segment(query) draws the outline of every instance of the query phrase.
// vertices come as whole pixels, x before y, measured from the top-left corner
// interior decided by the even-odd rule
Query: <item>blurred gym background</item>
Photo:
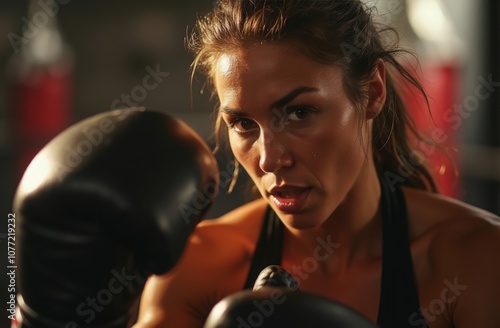
[[[26,166],[39,149],[60,131],[71,124],[97,113],[120,107],[145,106],[169,113],[186,121],[211,144],[213,121],[210,115],[215,103],[210,101],[209,90],[203,90],[203,79],[197,78],[190,87],[190,64],[192,57],[186,50],[184,42],[197,16],[212,7],[213,0],[158,1],[100,0],[11,0],[0,2],[0,87],[0,215],[3,219],[0,228],[1,259],[7,259],[7,217],[12,211],[13,193]],[[399,30],[402,45],[416,51],[420,57],[422,81],[429,92],[435,124],[419,115],[426,109],[413,110],[417,121],[440,144],[451,150],[457,170],[434,150],[423,148],[424,156],[431,158],[442,192],[500,215],[500,52],[500,0],[365,0],[369,5],[374,6],[379,20],[392,25]],[[227,195],[227,182],[209,216],[215,217],[250,199],[244,187],[246,176],[241,177],[233,194]],[[227,155],[220,155],[221,171],[231,174]],[[421,100],[410,96],[409,100],[414,108],[422,104]],[[2,309],[1,328],[8,314]],[[7,292],[6,284],[1,283],[2,295]]]

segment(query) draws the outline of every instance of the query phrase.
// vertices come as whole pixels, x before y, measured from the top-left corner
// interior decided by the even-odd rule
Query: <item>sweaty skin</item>
[[[343,75],[339,68],[315,62],[284,44],[263,44],[235,50],[220,56],[215,69],[215,86],[220,102],[220,113],[226,123],[232,152],[251,177],[263,197],[236,209],[217,219],[204,221],[198,225],[180,262],[174,270],[163,276],[150,277],[143,294],[137,327],[201,327],[211,308],[221,299],[243,288],[266,206],[271,205],[285,225],[283,260],[282,266],[299,280],[301,290],[316,293],[348,305],[376,323],[380,297],[382,241],[381,237],[380,188],[370,149],[371,121],[381,111],[385,100],[385,65],[380,61],[372,78],[364,87],[368,97],[362,106],[355,106],[348,98],[342,84]],[[500,263],[496,255],[500,247],[499,217],[455,200],[421,190],[403,188],[407,204],[411,250],[422,311],[431,328],[500,327]],[[315,271],[307,272],[303,269],[304,259],[322,256]],[[318,252],[318,238],[323,239],[332,252],[324,248]],[[415,327],[422,327],[422,323],[414,322]]]

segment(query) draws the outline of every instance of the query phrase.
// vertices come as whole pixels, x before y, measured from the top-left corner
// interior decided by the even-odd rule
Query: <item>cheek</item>
[[[317,131],[315,137],[310,140],[314,142],[303,145],[303,149],[308,150],[302,153],[303,159],[309,162],[311,169],[319,174],[324,175],[333,176],[337,179],[350,174],[358,170],[360,165],[365,159],[366,153],[364,149],[367,138],[359,129],[356,122],[353,124],[351,120],[347,125],[345,120],[342,124],[338,124],[333,127],[324,127],[321,131]]]

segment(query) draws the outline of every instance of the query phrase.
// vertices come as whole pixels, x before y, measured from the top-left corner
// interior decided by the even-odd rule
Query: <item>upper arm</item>
[[[217,253],[212,243],[205,241],[203,244],[200,240],[199,233],[195,233],[191,237],[184,253],[177,265],[169,273],[149,277],[141,297],[137,327],[202,327],[206,316],[210,310],[210,299],[213,294],[212,289],[217,288],[218,282],[212,278],[216,275],[210,273],[210,267],[207,261],[207,253]],[[217,261],[216,257],[211,259]]]
[[[150,277],[147,282],[141,298],[137,327],[202,327],[213,306],[222,298],[242,289],[248,268],[250,255],[240,234],[234,232],[233,228],[222,225],[205,225],[193,234],[185,251],[178,264],[169,272],[163,275]]]
[[[134,327],[137,328],[149,328],[170,326],[175,327],[202,327],[204,323],[203,319],[196,312],[196,305],[192,303],[201,296],[192,293],[194,292],[182,288],[182,283],[175,285],[175,274],[169,274],[162,276],[153,276],[148,279],[144,290],[141,299],[138,321]]]
[[[172,327],[202,327],[206,318],[214,305],[221,299],[226,296],[242,289],[246,278],[260,226],[260,221],[254,219],[262,217],[265,210],[265,202],[252,202],[230,213],[224,218],[202,222],[191,236],[183,256],[173,270],[161,276],[153,276],[148,279],[142,295],[138,320],[135,328]]]

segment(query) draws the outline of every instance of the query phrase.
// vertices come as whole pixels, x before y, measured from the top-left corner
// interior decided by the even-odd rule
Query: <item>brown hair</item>
[[[209,84],[213,84],[213,75],[214,64],[221,55],[233,49],[244,47],[257,42],[288,43],[313,60],[321,63],[338,65],[343,71],[344,85],[348,96],[353,103],[360,105],[368,96],[361,92],[361,86],[372,76],[379,60],[383,60],[387,68],[386,84],[387,92],[386,101],[382,112],[373,120],[372,146],[374,161],[378,171],[406,175],[403,184],[412,187],[436,191],[436,187],[432,176],[420,157],[418,165],[414,165],[413,160],[418,153],[412,145],[410,135],[421,141],[427,142],[419,133],[408,112],[397,84],[414,87],[423,95],[428,107],[428,100],[424,89],[412,73],[401,65],[397,57],[412,53],[397,47],[397,40],[391,45],[384,46],[382,36],[387,32],[398,33],[389,27],[380,28],[373,22],[371,10],[361,0],[219,0],[211,12],[199,19],[188,45],[195,55],[192,67],[194,72],[199,68],[207,75]],[[217,147],[220,143],[220,135],[225,131],[218,114],[216,127]]]

